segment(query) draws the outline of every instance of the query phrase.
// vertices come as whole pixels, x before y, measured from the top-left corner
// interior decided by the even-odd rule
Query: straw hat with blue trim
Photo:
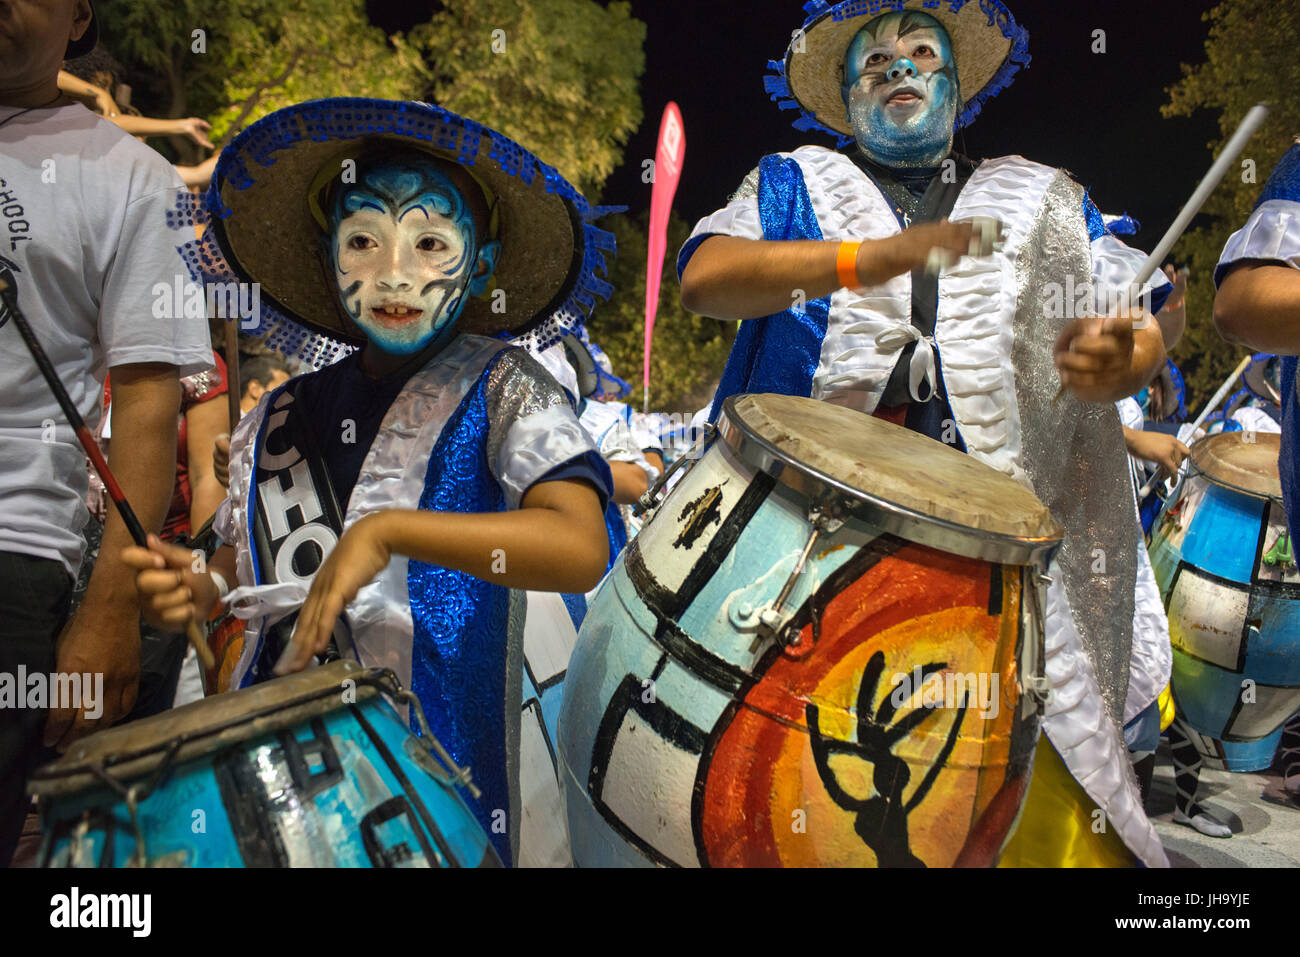
[[[783,60],[770,62],[766,90],[782,109],[798,109],[800,116],[793,122],[796,129],[829,133],[843,146],[852,141],[853,133],[841,93],[844,58],[856,34],[874,18],[893,12],[914,11],[930,15],[944,25],[952,40],[963,103],[957,119],[957,128],[966,126],[978,115],[984,104],[1008,86],[1018,71],[1030,62],[1027,31],[1016,23],[1010,12],[997,0],[849,0],[836,4],[813,0],[803,6],[807,16],[801,28],[795,32]]]
[[[604,254],[614,252],[614,237],[591,224],[607,210],[592,207],[558,172],[500,133],[434,105],[420,102],[335,98],[304,102],[270,114],[243,131],[223,150],[204,204],[210,226],[202,239],[181,248],[196,278],[207,283],[238,281],[260,284],[261,313],[255,329],[246,323],[241,330],[266,336],[273,347],[319,366],[366,341],[343,314],[334,280],[321,254],[320,188],[363,150],[370,156],[392,148],[415,148],[464,169],[483,190],[502,250],[488,295],[468,301],[457,325],[460,331],[488,336],[508,334],[541,350],[555,343],[562,334],[579,330],[598,297],[607,298],[612,288],[599,277],[606,269]]]

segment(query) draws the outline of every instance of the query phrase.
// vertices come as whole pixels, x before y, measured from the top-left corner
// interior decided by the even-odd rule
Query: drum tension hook
[[[801,640],[798,633],[788,634],[794,616],[785,614],[785,604],[804,571],[813,547],[822,534],[835,534],[843,525],[841,505],[836,500],[811,506],[807,516],[813,528],[795,565],[772,605],[758,612],[757,632],[761,640],[774,640],[788,646],[797,646]]]
[[[704,433],[686,453],[672,462],[657,480],[639,499],[632,507],[633,515],[638,517],[658,506],[660,493],[670,479],[683,465],[692,464],[703,456],[705,450],[719,434],[716,424],[709,423],[704,426]]]

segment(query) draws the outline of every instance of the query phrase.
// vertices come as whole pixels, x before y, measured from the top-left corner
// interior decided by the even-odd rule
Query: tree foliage
[[[1211,320],[1214,295],[1213,272],[1228,237],[1245,223],[1270,172],[1300,132],[1300,30],[1300,6],[1265,0],[1226,0],[1203,17],[1210,25],[1203,63],[1182,66],[1183,78],[1169,90],[1170,102],[1162,109],[1165,117],[1188,116],[1201,108],[1218,111],[1221,137],[1208,148],[1217,155],[1249,109],[1260,101],[1269,101],[1271,113],[1264,126],[1247,147],[1237,174],[1231,172],[1204,208],[1210,224],[1187,233],[1176,248],[1176,256],[1189,264],[1188,329],[1172,356],[1180,365],[1189,387],[1188,406],[1198,408],[1212,395],[1246,351],[1219,338]]]
[[[736,324],[691,314],[681,306],[674,265],[677,251],[690,233],[690,226],[674,212],[669,222],[668,247],[651,352],[651,402],[652,410],[692,414],[711,400],[736,333]],[[601,225],[615,233],[618,243],[618,257],[609,277],[616,290],[610,303],[599,305],[587,326],[591,336],[609,355],[616,373],[636,386],[631,398],[625,400],[639,410],[643,405],[642,377],[645,321],[644,310],[648,240],[648,211],[637,216],[615,215]]]
[[[638,86],[644,67],[645,24],[633,18],[626,1],[603,6],[593,0],[448,0],[430,21],[389,37],[368,21],[364,0],[134,0],[97,6],[108,51],[124,63],[143,95],[136,101],[148,114],[169,117],[201,115],[213,124],[212,140],[221,145],[244,127],[276,109],[316,97],[343,96],[430,100],[500,130],[535,152],[592,196],[621,159],[622,147],[643,118]],[[203,30],[202,52],[197,52],[194,31]]]
[[[444,11],[411,32],[411,42],[419,44],[433,73],[428,97],[447,108],[482,121],[538,153],[588,195],[593,197],[621,159],[623,146],[642,121],[642,110],[638,83],[644,68],[645,24],[632,17],[628,2],[612,2],[606,8],[591,0],[446,0]]]
[[[223,107],[210,115],[214,142],[227,139],[251,122],[278,109],[310,99],[335,96],[363,96],[384,99],[407,99],[418,95],[427,75],[422,59],[399,33],[388,38],[368,21],[363,0],[233,0],[228,5],[233,14],[226,25],[226,40],[218,54],[224,62]]]

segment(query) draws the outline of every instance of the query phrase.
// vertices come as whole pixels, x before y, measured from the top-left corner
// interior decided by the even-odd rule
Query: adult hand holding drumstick
[[[1115,314],[1105,317],[1087,317],[1073,321],[1064,329],[1057,340],[1054,361],[1059,372],[1062,392],[1068,391],[1083,401],[1103,403],[1112,402],[1139,391],[1150,379],[1165,360],[1166,354],[1163,335],[1159,325],[1145,312],[1122,309]]]
[[[181,399],[176,367],[152,362],[113,366],[115,397],[111,423],[116,437],[113,465],[124,475],[145,510],[139,514],[133,509],[22,310],[14,286],[0,278],[0,325],[10,319],[117,509],[106,520],[100,555],[82,603],[57,641],[57,672],[103,674],[103,696],[96,715],[89,701],[77,707],[51,707],[45,729],[44,744],[64,749],[80,738],[129,714],[138,693],[140,658],[139,613],[127,580],[130,571],[117,557],[126,540],[145,541],[144,527],[158,528],[162,524],[172,486],[176,439],[175,418]],[[192,622],[189,637],[211,658]]]

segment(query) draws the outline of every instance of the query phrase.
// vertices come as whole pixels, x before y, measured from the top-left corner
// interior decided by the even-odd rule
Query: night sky
[[[1153,248],[1212,161],[1206,145],[1218,135],[1217,117],[1206,111],[1192,118],[1162,119],[1159,109],[1168,100],[1166,89],[1180,77],[1179,63],[1201,61],[1208,27],[1201,17],[1215,0],[1008,0],[1007,7],[1029,32],[1032,61],[957,139],[957,149],[977,159],[1017,153],[1036,161],[1068,169],[1086,187],[1104,213],[1130,212],[1144,225],[1133,244]],[[699,0],[630,0],[635,15],[647,24],[646,69],[642,79],[644,121],[627,146],[624,165],[608,180],[601,202],[628,205],[634,212],[648,207],[651,188],[641,182],[642,160],[653,157],[660,116],[667,100],[675,100],[682,110],[687,136],[686,164],[674,207],[691,222],[724,204],[726,197],[765,153],[788,150],[806,143],[834,145],[828,137],[796,131],[788,124],[794,113],[781,111],[767,98],[762,81],[768,59],[778,59],[804,16],[799,0],[750,0],[744,3],[716,3]],[[387,30],[402,29],[427,18],[436,4],[409,0],[369,0],[372,19]],[[1094,29],[1106,30],[1107,54],[1091,53]]]

